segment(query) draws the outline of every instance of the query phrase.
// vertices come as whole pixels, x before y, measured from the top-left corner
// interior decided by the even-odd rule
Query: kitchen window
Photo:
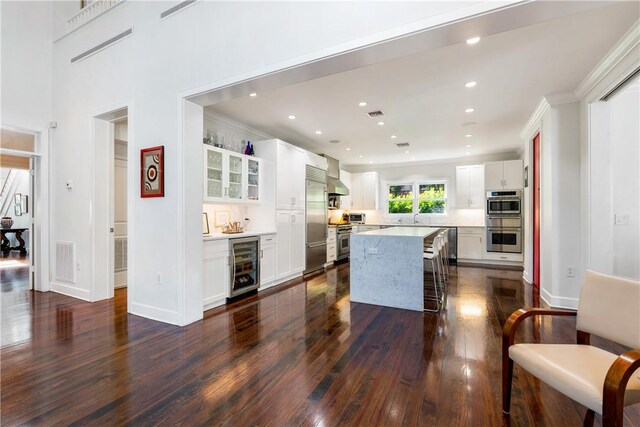
[[[441,181],[435,182],[413,183],[390,184],[387,186],[388,190],[387,206],[389,214],[446,214],[446,208],[447,197],[446,188],[446,182]]]
[[[446,211],[446,184],[443,182],[433,182],[429,183],[419,184],[418,200],[419,212],[417,213],[432,214],[444,214]]]
[[[388,212],[401,214],[408,213],[413,213],[414,197],[413,184],[399,184],[395,185],[388,185]]]

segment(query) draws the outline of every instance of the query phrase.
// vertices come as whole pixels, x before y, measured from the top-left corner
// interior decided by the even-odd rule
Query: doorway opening
[[[129,213],[128,189],[129,183],[129,166],[128,109],[125,107],[95,116],[93,120],[94,145],[93,150],[94,177],[93,182],[93,232],[94,280],[91,300],[95,301],[115,297],[117,289],[122,289],[122,295],[126,296],[129,283],[128,238],[130,229],[128,225]]]

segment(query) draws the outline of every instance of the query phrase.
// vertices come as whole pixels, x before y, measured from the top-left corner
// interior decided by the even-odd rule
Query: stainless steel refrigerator
[[[319,269],[323,268],[326,262],[327,240],[327,228],[328,224],[327,219],[327,205],[328,201],[327,186],[327,176],[325,171],[311,166],[306,165],[306,172],[306,266],[305,275]]]

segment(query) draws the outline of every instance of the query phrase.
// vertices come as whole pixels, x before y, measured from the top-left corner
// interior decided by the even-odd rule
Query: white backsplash
[[[251,231],[251,222],[246,221],[248,209],[246,205],[220,204],[205,203],[203,206],[203,212],[207,213],[209,222],[209,227],[210,233],[221,232],[222,230],[222,222],[228,217],[228,221],[238,221],[245,227],[245,231]],[[218,224],[216,224],[216,217],[218,220]]]
[[[418,223],[430,225],[484,226],[485,216],[483,209],[450,209],[446,215],[423,215],[419,214],[416,218]],[[390,215],[380,210],[331,210],[330,213],[330,222],[335,223],[339,222],[343,212],[357,212],[366,214],[366,222],[370,224],[414,224],[414,214],[396,214]]]

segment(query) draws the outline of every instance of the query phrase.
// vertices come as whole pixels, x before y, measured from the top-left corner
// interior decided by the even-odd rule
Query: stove
[[[337,254],[337,260],[341,260],[349,257],[350,249],[350,235],[352,231],[352,224],[341,224],[336,227]]]

